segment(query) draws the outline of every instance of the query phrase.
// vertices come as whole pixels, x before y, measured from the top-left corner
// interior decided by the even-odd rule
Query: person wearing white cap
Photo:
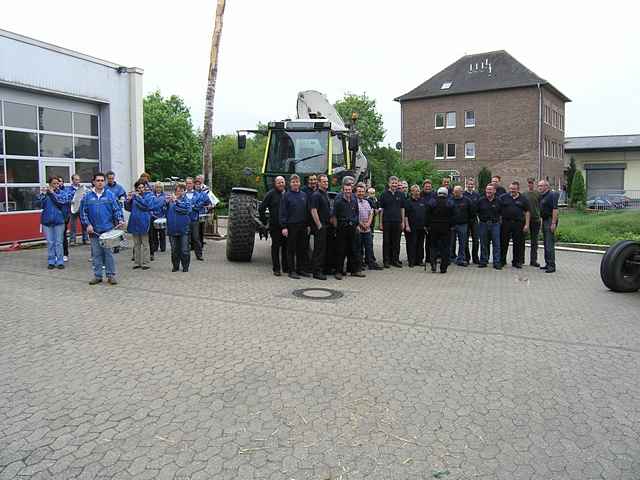
[[[437,258],[440,257],[440,273],[446,273],[449,264],[450,244],[450,233],[453,217],[453,207],[448,198],[448,189],[445,187],[440,187],[437,191],[437,197],[432,199],[427,203],[426,212],[426,224],[431,236],[431,271],[436,273],[437,262]]]

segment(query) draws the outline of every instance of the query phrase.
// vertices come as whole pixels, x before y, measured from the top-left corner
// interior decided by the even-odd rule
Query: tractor
[[[367,162],[359,147],[359,136],[355,129],[357,115],[352,115],[351,123],[347,126],[334,108],[321,93],[314,91],[308,91],[299,93],[297,107],[298,118],[269,122],[266,130],[238,130],[238,149],[246,148],[246,134],[266,135],[267,139],[260,177],[268,191],[277,176],[283,176],[287,181],[292,174],[297,174],[304,182],[310,175],[327,174],[333,190],[339,187],[344,177],[350,176],[358,180],[364,180],[367,175]],[[246,262],[251,260],[253,252],[256,232],[265,237],[268,229],[260,220],[258,214],[259,203],[256,189],[235,187],[230,194],[227,231],[226,254],[228,260]]]
[[[606,252],[601,261],[600,272],[603,283],[611,290],[617,292],[634,292],[640,290],[640,242],[629,240],[622,240],[612,245]]]

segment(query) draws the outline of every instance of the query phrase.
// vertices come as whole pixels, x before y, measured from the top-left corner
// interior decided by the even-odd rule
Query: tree
[[[577,170],[575,160],[573,156],[570,157],[570,162],[569,167],[567,171],[567,191],[570,196],[572,195],[572,183]]]
[[[223,17],[225,6],[225,0],[218,0],[214,24],[214,28],[211,45],[209,70],[205,105],[203,131],[203,150],[202,161],[205,178],[205,184],[210,186],[213,175],[213,154],[212,150],[213,122],[213,108],[218,66],[218,54],[223,23]]]
[[[345,122],[349,122],[352,117],[352,113],[356,112],[358,116],[356,127],[360,135],[360,146],[366,156],[375,149],[384,138],[385,131],[381,114],[376,111],[376,101],[365,94],[359,95],[348,93],[342,99],[336,102],[334,106]]]
[[[144,133],[145,167],[154,180],[163,180],[168,177],[175,176],[184,177],[190,175],[194,175],[200,172],[201,146],[197,135],[193,130],[190,111],[181,97],[174,95],[165,99],[158,90],[147,95],[143,100],[144,118]]]
[[[584,208],[586,200],[586,195],[584,179],[581,171],[577,170],[573,178],[572,185],[572,189],[570,195],[570,205],[577,208]]]
[[[484,192],[487,185],[491,182],[492,174],[488,168],[483,166],[478,174],[477,187],[479,192]]]

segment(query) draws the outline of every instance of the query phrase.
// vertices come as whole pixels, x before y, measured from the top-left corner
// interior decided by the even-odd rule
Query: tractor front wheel
[[[611,290],[617,292],[633,292],[640,289],[640,242],[625,240],[614,244],[610,247],[602,258],[600,272],[603,283]]]
[[[254,247],[256,226],[255,228],[255,219],[257,212],[257,190],[246,188],[233,188],[231,194],[229,201],[229,209],[227,231],[226,250],[227,260],[232,261],[247,262],[251,260]]]

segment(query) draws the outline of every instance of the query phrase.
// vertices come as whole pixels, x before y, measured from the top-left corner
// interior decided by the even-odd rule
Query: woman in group
[[[182,272],[188,272],[190,261],[190,215],[192,210],[192,206],[185,194],[186,186],[184,183],[177,183],[175,194],[167,197],[167,234],[169,238],[171,246],[172,272],[178,272],[182,263]]]
[[[160,251],[165,253],[166,247],[166,228],[158,229],[154,227],[154,221],[161,218],[165,218],[166,214],[166,197],[164,191],[164,186],[160,181],[155,182],[152,200],[151,219],[149,230],[150,258],[153,262],[155,252]]]
[[[64,269],[63,239],[65,230],[65,211],[68,198],[66,194],[58,190],[59,182],[57,177],[50,177],[48,187],[43,187],[37,201],[42,209],[41,218],[42,229],[47,242],[48,266],[50,270],[55,268]]]
[[[145,184],[138,180],[135,184],[135,192],[129,194],[125,203],[125,209],[131,212],[126,230],[133,236],[134,244],[134,260],[135,264],[133,269],[140,269],[147,270],[149,261],[149,249],[148,234],[150,223],[152,204],[152,194],[149,192],[145,192]]]

